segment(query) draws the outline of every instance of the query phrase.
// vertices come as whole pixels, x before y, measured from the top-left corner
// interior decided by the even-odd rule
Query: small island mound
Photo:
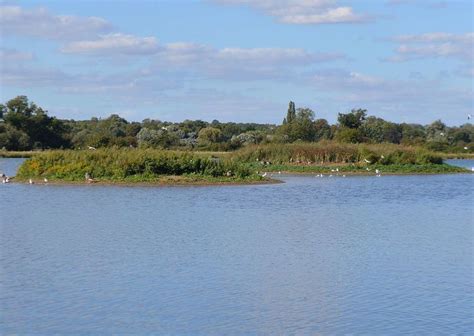
[[[73,183],[178,185],[249,184],[278,182],[270,177],[272,172],[322,174],[338,176],[353,175],[416,174],[460,173],[469,171],[465,169],[444,164],[442,158],[434,153],[421,148],[387,144],[379,145],[346,144],[327,141],[316,143],[253,145],[234,152],[202,152],[128,148],[115,148],[87,150],[59,150],[38,152],[21,164],[16,177],[16,181],[25,181],[56,183]]]

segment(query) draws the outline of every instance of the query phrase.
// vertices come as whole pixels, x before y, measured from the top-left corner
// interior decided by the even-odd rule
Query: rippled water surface
[[[37,333],[114,334],[118,333],[223,334],[470,334],[474,333],[473,218],[474,174],[426,176],[338,177],[285,176],[285,184],[255,186],[211,187],[141,187],[28,185],[14,184],[0,185],[0,262],[0,334]],[[13,171],[20,160],[0,159],[0,169]],[[474,163],[462,161],[470,168]]]

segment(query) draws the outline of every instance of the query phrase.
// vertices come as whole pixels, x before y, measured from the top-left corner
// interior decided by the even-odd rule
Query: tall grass
[[[247,162],[266,161],[276,164],[342,164],[364,162],[370,162],[370,164],[380,164],[384,165],[399,164],[440,164],[443,162],[441,156],[422,148],[405,146],[390,144],[349,144],[326,141],[322,141],[317,143],[281,144],[273,144],[249,146],[238,151],[233,155],[237,160]]]
[[[87,173],[94,178],[113,180],[121,180],[132,177],[139,177],[146,179],[167,175],[196,175],[214,177],[222,176],[244,178],[250,176],[252,172],[246,165],[240,164],[229,158],[214,158],[209,155],[187,152],[132,149],[100,149],[93,151],[72,151],[74,150],[44,152],[36,155],[24,162],[19,169],[17,176],[19,178],[41,177],[42,176],[55,179],[73,180],[83,180]]]

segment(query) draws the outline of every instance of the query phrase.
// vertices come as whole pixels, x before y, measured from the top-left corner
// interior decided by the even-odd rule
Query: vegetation
[[[256,181],[263,180],[260,176],[252,172],[248,166],[237,162],[230,158],[218,157],[188,152],[154,150],[150,149],[102,149],[92,151],[88,150],[72,151],[73,150],[51,151],[39,153],[24,162],[19,169],[16,179],[25,180],[32,178],[46,178],[50,180],[73,181],[83,181],[88,178],[92,181],[128,181],[132,182],[161,181],[163,177],[178,176],[185,177],[189,180],[230,181]]]
[[[160,182],[168,181],[191,183],[202,181],[225,182],[262,181],[259,171],[329,172],[336,167],[340,172],[364,173],[379,169],[387,173],[436,173],[466,171],[443,164],[443,156],[436,152],[450,152],[460,156],[474,153],[474,129],[471,123],[456,127],[448,127],[439,120],[429,125],[397,124],[367,114],[367,110],[355,109],[347,113],[339,113],[337,125],[330,125],[325,119],[315,119],[315,112],[307,108],[296,108],[294,102],[289,103],[287,114],[281,125],[247,124],[194,121],[187,120],[178,124],[147,119],[140,122],[129,122],[116,114],[102,120],[95,118],[85,121],[63,120],[48,116],[46,111],[29,101],[26,96],[19,96],[0,106],[0,156],[20,156],[17,151],[30,150],[22,156],[34,155],[19,168],[18,179],[41,178],[66,181],[84,181],[87,176],[91,181]]]
[[[29,101],[26,96],[19,96],[0,106],[0,149],[11,151],[54,149],[73,149],[124,147],[203,151],[231,151],[257,144],[282,144],[304,142],[318,142],[332,140],[341,143],[383,144],[387,143],[422,147],[430,151],[465,154],[474,152],[474,127],[470,122],[458,127],[449,127],[439,120],[428,125],[393,123],[374,116],[368,116],[365,109],[354,109],[347,113],[339,113],[337,125],[330,125],[326,119],[316,119],[316,113],[308,108],[296,108],[294,101],[289,103],[287,113],[281,125],[246,123],[222,123],[216,120],[209,123],[201,120],[187,120],[177,123],[146,119],[141,122],[129,122],[116,114],[104,119],[93,118],[89,120],[62,120],[48,116],[47,111]]]
[[[383,165],[400,164],[442,164],[442,158],[438,155],[423,148],[390,144],[352,144],[324,141],[316,143],[299,143],[282,145],[276,144],[271,144],[255,146],[250,146],[237,152],[235,156],[243,161],[250,162],[270,162],[273,164],[293,164],[297,165],[301,164],[305,165],[318,164],[322,165],[335,164],[363,163],[372,165],[377,164]]]

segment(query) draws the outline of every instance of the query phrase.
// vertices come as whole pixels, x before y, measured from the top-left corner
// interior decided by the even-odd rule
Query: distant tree
[[[218,143],[222,141],[223,139],[222,135],[222,131],[216,128],[212,127],[205,127],[199,131],[198,137],[198,141],[199,145],[208,145]]]
[[[343,127],[338,129],[335,136],[335,140],[340,142],[353,143],[359,143],[363,141],[363,138],[362,133],[359,129]]]
[[[352,109],[350,113],[344,114],[339,112],[338,121],[341,127],[351,128],[352,129],[356,129],[360,127],[365,119],[367,110],[363,109]]]
[[[425,129],[422,125],[416,124],[411,124],[403,123],[399,125],[401,126],[402,136],[401,143],[407,145],[419,145],[424,143],[426,139],[426,133]]]
[[[162,129],[158,130],[146,128],[142,128],[137,135],[137,142],[140,147],[163,148],[169,148],[178,145],[180,139],[176,135],[171,132]]]
[[[331,128],[329,124],[326,119],[318,119],[314,121],[315,135],[315,140],[317,141],[325,139],[331,139]]]
[[[13,150],[26,150],[31,148],[31,142],[29,136],[25,132],[21,131],[10,125],[5,123],[0,123],[0,149]]]
[[[292,123],[296,118],[296,113],[295,104],[292,100],[291,102],[290,100],[289,105],[286,118],[284,119],[283,124]]]
[[[49,117],[46,111],[32,102],[29,102],[27,96],[19,96],[10,100],[3,106],[3,118],[6,123],[27,135],[30,140],[30,145],[36,148],[52,148],[69,147],[69,142],[66,137],[68,129],[65,123],[53,117]]]
[[[402,136],[402,129],[399,125],[394,123],[388,122],[380,118],[370,116],[363,123],[361,127],[363,136],[367,138],[368,141],[373,142],[380,143],[385,142],[396,143],[400,143]]]

